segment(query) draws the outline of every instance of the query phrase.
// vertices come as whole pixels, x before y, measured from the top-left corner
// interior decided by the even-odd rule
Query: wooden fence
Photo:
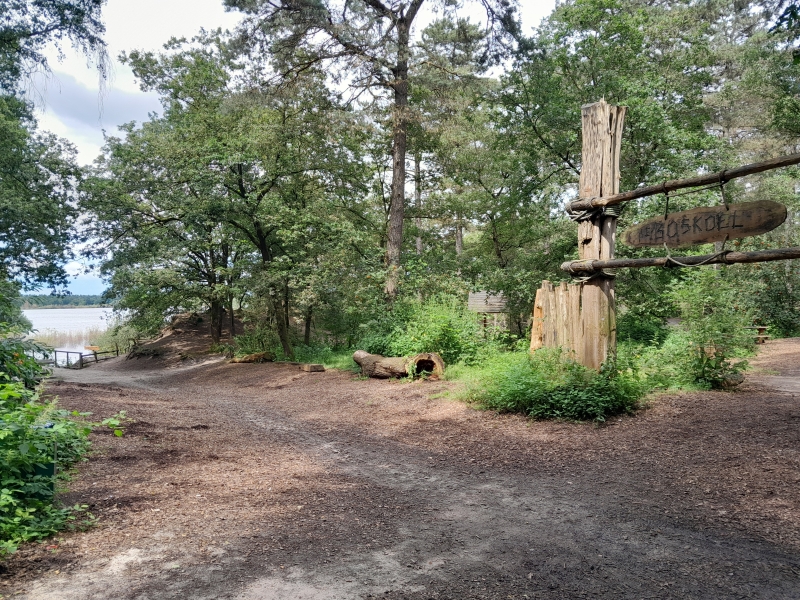
[[[89,364],[98,362],[119,356],[119,349],[111,351],[94,351],[87,353],[72,351],[54,350],[52,363],[54,367],[64,368],[81,369]],[[59,362],[59,356],[64,356],[63,360]]]
[[[608,318],[608,311],[598,311],[595,302],[584,304],[585,300],[583,291],[584,283],[570,284],[563,282],[556,286],[545,280],[537,291],[533,312],[532,335],[530,348],[531,352],[543,347],[559,347],[574,354],[575,359],[582,364],[598,368],[602,360],[598,361],[598,346],[590,341],[609,336],[615,339],[616,329],[615,323],[607,323],[603,317]],[[609,345],[607,339],[604,347]]]

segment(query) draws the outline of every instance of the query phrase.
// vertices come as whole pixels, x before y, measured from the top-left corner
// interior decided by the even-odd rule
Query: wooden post
[[[582,107],[583,150],[579,192],[579,198],[610,196],[619,192],[619,159],[625,108],[612,106],[602,101]],[[590,368],[599,369],[602,363],[616,352],[616,328],[614,279],[602,275],[583,283],[581,294],[581,344],[575,349],[578,361]],[[579,223],[579,255],[582,260],[609,260],[614,258],[616,227],[616,214],[602,213]]]

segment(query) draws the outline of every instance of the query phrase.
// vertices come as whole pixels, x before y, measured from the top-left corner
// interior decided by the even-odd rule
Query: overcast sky
[[[103,142],[103,130],[113,135],[118,125],[132,121],[143,122],[149,113],[161,110],[156,94],[141,92],[130,69],[116,60],[120,52],[135,49],[158,50],[172,37],[191,37],[201,29],[234,28],[239,19],[238,13],[225,12],[221,0],[109,0],[103,11],[108,49],[112,62],[109,79],[101,83],[96,69],[82,56],[65,47],[65,57],[60,58],[54,48],[49,54],[51,73],[48,77],[37,77],[30,84],[29,94],[37,107],[37,117],[41,129],[50,131],[69,140],[77,147],[79,162],[90,164],[98,155]],[[520,14],[525,32],[529,31],[554,9],[555,0],[521,0]],[[82,266],[76,263],[69,265],[69,271],[77,276],[69,289],[76,294],[101,293],[105,286],[96,276],[81,274]]]

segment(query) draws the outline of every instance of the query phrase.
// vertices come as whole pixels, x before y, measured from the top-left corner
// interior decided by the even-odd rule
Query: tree
[[[211,36],[200,39],[201,47],[186,47],[178,40],[168,48],[174,52],[161,55],[133,52],[127,58],[145,89],[161,92],[165,109],[163,118],[153,118],[138,131],[128,126],[126,140],[109,145],[113,158],[100,174],[106,181],[98,194],[90,194],[86,207],[101,217],[113,241],[114,231],[123,230],[137,248],[147,246],[154,230],[157,237],[170,236],[190,255],[180,260],[184,270],[190,268],[209,290],[233,272],[223,259],[235,253],[248,275],[247,290],[265,299],[286,356],[294,355],[289,331],[292,288],[304,286],[303,274],[324,265],[325,256],[350,239],[347,220],[333,213],[331,206],[354,194],[353,165],[358,165],[359,148],[349,144],[350,115],[339,108],[316,72],[310,71],[287,87],[266,90],[235,87],[235,64],[227,59],[221,39]],[[159,263],[175,272],[175,258],[167,261],[163,250],[174,253],[174,244],[157,251]],[[213,306],[219,292],[212,292],[205,300]],[[105,193],[123,184],[119,193]]]
[[[15,88],[21,76],[37,68],[47,68],[47,61],[43,53],[46,44],[55,43],[58,47],[67,39],[85,54],[94,56],[103,75],[106,66],[105,43],[102,38],[105,28],[101,20],[101,9],[106,0],[0,0],[0,89],[8,91]]]
[[[240,42],[249,54],[266,51],[272,57],[281,77],[301,73],[319,63],[330,63],[336,81],[348,80],[353,88],[360,91],[379,88],[391,93],[392,133],[392,169],[390,207],[386,251],[386,262],[389,269],[385,290],[390,299],[396,296],[402,248],[405,202],[407,140],[409,120],[408,104],[410,84],[409,67],[411,55],[412,28],[425,0],[401,1],[364,0],[337,2],[330,0],[225,0],[226,6],[244,12],[248,17],[240,29]],[[481,0],[489,18],[489,27],[499,41],[503,32],[517,32],[517,25],[514,19],[515,5],[511,0]],[[439,5],[452,6],[450,2],[439,1]],[[485,60],[492,58],[492,52],[486,52]]]
[[[70,257],[70,244],[75,233],[72,228],[77,215],[74,205],[76,186],[82,176],[75,160],[75,150],[69,143],[50,134],[37,133],[28,106],[13,96],[0,96],[0,278],[16,279],[30,288],[42,283],[55,287],[66,283],[66,275],[61,265]]]
[[[37,68],[48,68],[43,49],[49,43],[60,44],[67,40],[88,54],[95,54],[102,72],[105,65],[105,45],[101,36],[105,30],[99,16],[104,0],[0,0],[0,277],[16,279],[28,287],[46,284],[56,287],[67,282],[63,264],[70,255],[69,245],[74,235],[75,191],[82,174],[75,161],[75,151],[69,143],[54,136],[37,132],[30,105],[19,90],[20,78]]]

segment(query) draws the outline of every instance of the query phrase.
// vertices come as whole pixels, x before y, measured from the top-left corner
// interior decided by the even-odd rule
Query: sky
[[[102,82],[94,65],[68,47],[63,49],[62,57],[54,47],[48,53],[51,73],[35,77],[29,84],[29,96],[37,108],[37,118],[40,128],[54,133],[72,142],[77,149],[79,162],[90,165],[100,153],[104,133],[115,136],[118,125],[132,121],[143,122],[151,112],[161,112],[157,94],[141,92],[130,69],[116,60],[121,52],[136,49],[157,51],[172,37],[191,37],[201,29],[233,29],[240,18],[239,14],[225,11],[220,0],[109,0],[103,11],[109,56],[112,62],[108,79]],[[87,265],[76,262],[68,264],[68,270],[74,278],[68,289],[75,294],[100,294],[106,287],[96,274],[86,273]],[[529,33],[555,7],[555,0],[521,0],[520,15],[525,33]]]

